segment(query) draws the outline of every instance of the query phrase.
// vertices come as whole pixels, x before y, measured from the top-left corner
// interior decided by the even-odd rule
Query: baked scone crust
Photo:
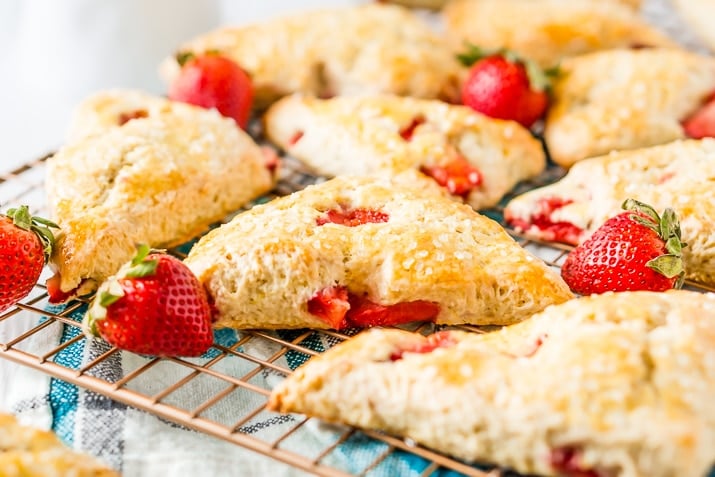
[[[424,337],[401,330],[376,329],[365,332],[310,360],[275,388],[267,408],[282,412],[300,412],[326,420],[405,436],[431,448],[471,461],[491,462],[527,474],[638,477],[704,477],[715,460],[715,415],[711,402],[715,387],[715,295],[672,290],[664,293],[636,292],[579,298],[547,309],[524,322],[487,334],[448,331],[456,344],[422,354],[412,352],[428,342]]]
[[[681,222],[683,241],[689,245],[683,249],[686,277],[706,285],[715,285],[715,189],[712,182],[715,177],[715,139],[677,141],[664,145],[629,151],[624,151],[582,161],[573,166],[565,177],[553,184],[529,191],[512,199],[506,206],[505,217],[519,231],[544,240],[554,240],[552,233],[534,224],[534,217],[546,214],[548,222],[573,224],[583,231],[572,244],[584,241],[609,218],[622,212],[621,204],[629,197],[651,205],[661,212],[668,207],[675,209]],[[550,212],[543,206],[547,202],[562,204]]]
[[[190,119],[200,113],[201,108],[188,104],[174,101],[139,90],[125,89],[111,89],[96,92],[83,99],[75,108],[66,135],[67,142],[75,142],[84,138],[104,133],[110,130],[119,128],[131,120],[142,119],[147,117],[180,116]]]
[[[0,413],[0,476],[45,477],[120,477],[118,473],[104,465],[90,456],[74,452],[64,446],[58,438],[51,432],[22,425],[11,415]]]
[[[456,101],[459,95],[460,67],[446,41],[431,30],[429,26],[407,9],[396,5],[383,5],[374,3],[348,8],[309,11],[246,26],[223,28],[200,36],[180,46],[178,51],[199,53],[214,50],[234,60],[251,75],[255,91],[255,107],[262,108],[284,95],[299,92],[325,97],[330,96],[377,93],[385,93]],[[169,81],[178,73],[178,64],[174,58],[168,58],[161,66],[162,75]]]
[[[632,149],[665,143],[686,137],[681,122],[697,110],[715,90],[715,58],[703,56],[677,49],[642,49],[638,50],[610,50],[567,59],[562,66],[563,73],[555,80],[553,92],[554,99],[547,116],[544,136],[553,161],[568,168],[579,160],[608,153],[614,150]]]
[[[674,42],[655,28],[647,24],[629,7],[615,0],[453,0],[444,8],[444,16],[448,33],[455,48],[463,50],[466,41],[484,48],[507,48],[535,61],[545,67],[551,67],[559,63],[563,58],[606,49],[636,46],[675,46]]]
[[[318,291],[343,285],[352,293],[381,305],[420,301],[437,303],[441,310],[435,319],[437,323],[507,324],[519,321],[550,304],[568,300],[572,294],[556,272],[518,245],[498,223],[477,213],[470,207],[430,192],[403,186],[392,181],[358,177],[340,177],[255,207],[206,235],[192,248],[185,262],[205,286],[217,311],[216,327],[253,328],[330,328],[329,324],[309,312],[308,303]],[[388,221],[350,227],[333,223],[317,224],[328,212],[335,209],[377,211],[388,215]]]
[[[464,158],[481,173],[481,184],[475,187],[464,200],[477,209],[496,205],[502,197],[520,181],[536,176],[543,171],[546,162],[541,143],[517,123],[489,118],[463,106],[450,105],[440,101],[390,96],[343,97],[326,100],[296,95],[282,99],[271,107],[265,116],[265,131],[268,138],[290,154],[306,163],[318,173],[329,176],[385,174],[392,175],[407,169],[419,170],[423,166],[444,166],[456,158]],[[411,179],[432,181],[426,175],[412,174]],[[401,136],[409,128],[409,139]]]
[[[112,127],[103,134],[94,135],[67,145],[47,161],[46,188],[51,217],[61,226],[51,260],[61,277],[61,291],[68,292],[83,284],[83,292],[90,292],[96,283],[105,279],[133,256],[136,244],[145,243],[153,247],[162,248],[178,245],[206,231],[209,226],[272,188],[275,176],[266,166],[261,148],[231,120],[214,111],[179,107],[176,114],[163,114],[129,121],[121,127]]]

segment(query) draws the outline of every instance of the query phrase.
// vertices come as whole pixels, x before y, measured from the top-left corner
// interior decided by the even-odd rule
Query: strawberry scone
[[[636,150],[620,152],[579,162],[559,182],[518,195],[506,205],[504,216],[507,223],[517,231],[542,240],[560,242],[574,245],[584,241],[607,220],[621,212],[621,206],[625,200],[631,198],[648,204],[659,211],[671,207],[680,218],[683,241],[689,245],[682,250],[686,278],[708,285],[715,284],[715,191],[712,182],[715,177],[715,139],[677,141],[669,144]]]
[[[20,424],[14,416],[0,413],[0,475],[7,477],[117,477],[121,475],[91,456],[73,451],[64,445],[52,432],[35,428]]]
[[[46,188],[51,217],[61,226],[50,262],[59,273],[47,283],[51,301],[62,302],[73,296],[87,294],[133,256],[136,244],[145,243],[156,248],[166,248],[180,244],[205,232],[209,226],[272,188],[275,181],[275,163],[267,161],[262,149],[230,119],[212,110],[154,99],[144,102],[144,94],[110,94],[94,96],[81,106],[73,127],[73,140],[47,161]],[[133,116],[125,121],[123,114]],[[141,110],[147,114],[133,114]],[[88,136],[81,139],[84,130]]]
[[[678,139],[703,137],[702,128],[687,125],[707,103],[715,91],[715,59],[676,49],[651,48],[612,50],[583,55],[565,60],[562,65],[562,71],[553,84],[553,102],[547,115],[544,136],[552,159],[561,166],[568,167],[585,158],[608,153],[614,150],[633,149],[666,143]],[[710,131],[715,134],[715,126]]]
[[[572,294],[557,272],[519,246],[498,223],[451,199],[385,179],[344,176],[316,185],[237,215],[233,220],[202,237],[184,261],[205,286],[216,311],[216,326],[239,328],[341,328],[399,324],[414,321],[430,321],[441,324],[506,324],[518,322],[549,305],[567,300]]]
[[[538,175],[545,168],[545,155],[539,142],[524,128],[515,122],[492,119],[463,106],[450,105],[440,101],[390,96],[343,97],[326,100],[295,95],[281,100],[270,108],[265,117],[265,128],[268,138],[290,154],[306,163],[318,173],[330,176],[347,175],[392,175],[411,169],[422,173],[403,176],[416,181],[415,187],[427,181],[435,181],[456,199],[462,200],[477,209],[494,205],[520,181]]]
[[[383,93],[457,101],[460,68],[447,41],[434,32],[428,25],[406,8],[372,2],[361,6],[308,11],[240,27],[225,27],[197,37],[180,46],[175,58],[166,59],[161,66],[162,75],[170,83],[180,70],[177,59],[188,53],[198,55],[213,52],[231,59],[250,75],[255,89],[254,105],[260,110],[285,95],[298,92],[323,97]]]
[[[267,407],[276,411],[302,413],[329,421],[388,432],[468,461],[487,462],[530,475],[576,477],[705,477],[715,461],[715,411],[712,405],[715,386],[715,295],[684,291],[597,294],[550,307],[526,321],[486,335],[449,330],[427,337],[399,330],[368,330],[307,362],[273,390]]]
[[[674,42],[654,27],[647,24],[627,3],[639,3],[613,0],[452,0],[444,9],[447,32],[455,48],[461,49],[466,41],[484,48],[494,49],[507,48],[533,60],[545,67],[553,67],[565,58],[595,51],[635,46],[675,46]]]

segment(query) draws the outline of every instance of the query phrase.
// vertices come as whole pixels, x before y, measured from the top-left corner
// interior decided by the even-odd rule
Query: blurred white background
[[[160,94],[165,92],[166,86],[158,79],[157,66],[164,57],[171,54],[181,42],[193,36],[224,24],[243,24],[298,10],[360,3],[354,0],[0,0],[0,43],[3,49],[0,79],[0,174],[44,154],[61,144],[71,112],[75,104],[92,91],[112,87],[136,87]]]

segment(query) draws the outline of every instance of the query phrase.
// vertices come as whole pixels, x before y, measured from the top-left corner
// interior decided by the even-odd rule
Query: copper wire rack
[[[287,430],[269,440],[259,438],[245,430],[259,416],[274,414],[264,409],[271,390],[256,383],[253,378],[263,373],[287,375],[292,371],[278,360],[288,353],[298,354],[304,361],[318,353],[306,345],[306,341],[318,333],[333,344],[347,339],[354,331],[345,332],[302,330],[286,334],[257,330],[242,331],[237,342],[230,347],[214,344],[208,358],[199,361],[179,358],[147,358],[139,366],[113,381],[100,378],[93,371],[122,351],[109,347],[101,354],[77,369],[58,364],[55,359],[64,348],[87,339],[80,333],[60,344],[47,345],[44,350],[31,345],[46,329],[57,324],[76,329],[81,325],[70,316],[86,303],[78,301],[57,312],[48,306],[46,289],[42,278],[31,294],[15,306],[0,315],[0,357],[110,398],[177,424],[224,440],[307,472],[322,476],[370,475],[392,454],[408,453],[423,458],[426,463],[421,475],[427,477],[446,469],[468,476],[488,477],[516,475],[504,470],[476,467],[422,447],[411,441],[390,436],[379,432],[337,426],[334,440],[309,455],[296,451],[291,445],[291,439],[303,426],[322,425],[314,419],[296,415]],[[46,212],[43,186],[45,157],[0,176],[0,205],[28,204],[34,212]],[[384,451],[358,473],[350,473],[331,464],[330,455],[343,443],[355,438],[370,439],[384,443]],[[297,161],[286,158],[282,178],[273,195],[285,195],[316,181],[315,177],[303,171]],[[558,269],[570,247],[541,244],[515,235],[520,244],[552,266]],[[164,366],[182,368],[182,379],[159,389],[144,384],[141,378],[148,370]],[[215,405],[235,393],[256,404],[253,409],[240,415],[228,416],[211,413]],[[190,383],[203,379],[214,380],[217,391],[209,396],[186,396]],[[217,364],[226,360],[241,360],[250,370],[241,376],[228,375]],[[251,354],[252,345],[270,345],[274,351],[268,356]],[[424,323],[416,330],[425,333],[433,332],[436,326]],[[469,326],[457,327],[472,332],[484,332],[480,328]],[[501,211],[497,209],[486,212],[499,220]],[[559,177],[560,171],[552,171],[546,182]],[[171,251],[182,257],[181,249]],[[535,184],[524,184],[521,188],[530,188]]]

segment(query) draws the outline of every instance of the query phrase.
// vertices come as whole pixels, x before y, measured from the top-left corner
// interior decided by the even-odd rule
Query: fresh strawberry
[[[101,285],[85,317],[83,325],[87,335],[99,336],[118,348],[142,354],[161,356],[198,356],[205,352],[213,342],[211,311],[206,292],[192,272],[177,258],[161,253],[151,253],[148,246],[140,246],[134,259],[122,267],[116,275],[110,278]]]
[[[391,326],[416,321],[423,321],[435,318],[439,313],[440,309],[438,304],[420,300],[389,305],[380,305],[365,298],[349,292],[345,286],[334,286],[319,290],[307,303],[309,312],[327,323],[334,329],[339,329],[354,327]]]
[[[557,69],[542,70],[533,62],[520,58],[512,52],[505,50],[486,52],[470,44],[468,52],[458,55],[458,59],[466,66],[472,66],[462,87],[462,103],[477,111],[493,118],[513,120],[528,128],[544,115],[549,103],[548,89],[550,77],[557,74]]]
[[[347,209],[343,207],[339,209],[332,209],[327,211],[325,215],[316,219],[316,224],[320,226],[330,223],[341,225],[349,227],[353,227],[369,223],[384,223],[389,221],[389,215],[378,210],[366,209]]]
[[[624,212],[608,220],[582,244],[571,251],[562,267],[562,277],[574,292],[584,295],[614,291],[648,290],[661,291],[682,286],[684,274],[681,253],[685,244],[681,242],[681,232],[679,222],[676,215],[672,209],[665,209],[661,218],[652,207],[629,198],[623,203]]]
[[[0,215],[0,271],[0,312],[5,310],[29,294],[32,289],[37,282],[44,266],[50,256],[54,240],[51,228],[59,228],[56,224],[45,219],[31,216],[28,207],[23,205],[18,208],[9,209],[5,215]]]
[[[683,127],[686,134],[689,138],[699,139],[707,137],[715,137],[715,95],[713,95],[706,104],[683,122]]]
[[[446,164],[442,165],[421,166],[421,172],[431,177],[440,185],[448,190],[453,195],[467,198],[472,190],[482,183],[482,176],[479,170],[474,167],[463,156],[458,156]]]
[[[251,79],[241,67],[231,60],[218,54],[208,53],[202,56],[195,56],[189,53],[182,53],[177,56],[177,60],[182,67],[180,73],[170,85],[168,97],[173,100],[184,102],[208,108],[215,108],[223,115],[234,119],[245,130],[247,126],[253,102],[254,91]]]

